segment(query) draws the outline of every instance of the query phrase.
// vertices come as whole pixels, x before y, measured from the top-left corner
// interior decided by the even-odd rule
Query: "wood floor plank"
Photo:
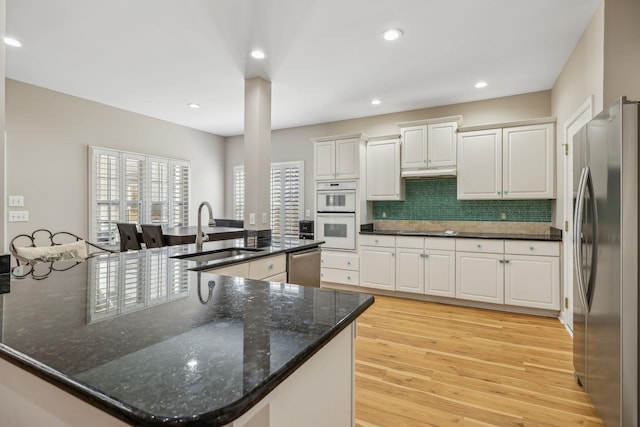
[[[573,379],[571,339],[557,319],[377,296],[376,301],[358,320],[356,344],[356,426],[364,427],[409,426],[523,426],[550,427],[579,426],[602,427],[601,422],[586,395]]]

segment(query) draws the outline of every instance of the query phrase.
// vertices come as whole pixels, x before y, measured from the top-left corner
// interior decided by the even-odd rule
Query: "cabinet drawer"
[[[491,253],[502,254],[504,251],[504,240],[474,239],[456,239],[456,251],[470,252],[487,253]]]
[[[229,276],[241,277],[245,278],[249,276],[249,264],[246,262],[242,263],[221,267],[209,270],[206,270],[206,272],[212,273]]]
[[[423,249],[425,240],[423,237],[398,236],[396,239],[396,247],[401,248],[408,248]]]
[[[505,253],[508,254],[532,255],[551,256],[560,256],[560,242],[528,241],[517,241],[505,240]]]
[[[439,250],[456,251],[456,239],[452,238],[441,238],[427,237],[425,241],[425,248],[428,250]]]
[[[264,278],[263,280],[268,281],[284,283],[288,282],[287,281],[287,274],[286,272],[282,272],[272,276]]]
[[[359,271],[359,256],[356,254],[342,254],[330,253],[323,251],[321,255],[321,266],[324,268],[331,268],[347,270]]]
[[[359,271],[354,271],[337,269],[327,268],[321,268],[321,282],[328,282],[345,284],[352,285],[359,285]]]
[[[272,256],[259,259],[249,262],[249,279],[261,279],[275,275],[286,271],[286,255],[279,255],[277,256]]]
[[[370,246],[389,247],[395,247],[395,236],[381,235],[360,235],[360,242],[359,240],[360,245]]]

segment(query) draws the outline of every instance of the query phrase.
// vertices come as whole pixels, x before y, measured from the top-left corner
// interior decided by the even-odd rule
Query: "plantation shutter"
[[[94,230],[94,241],[99,244],[115,244],[117,234],[116,223],[120,221],[120,204],[121,200],[120,191],[120,178],[119,174],[120,166],[120,156],[96,150],[91,160],[91,164],[95,171],[92,175],[93,182],[91,196],[93,197],[92,206],[94,210],[91,224]]]
[[[172,226],[189,226],[189,207],[190,185],[189,164],[186,162],[173,161],[171,164],[171,186],[172,192],[171,220],[170,222]]]
[[[169,174],[169,160],[150,159],[149,164],[149,216],[145,223],[161,225],[169,225],[169,205],[170,201],[169,196],[170,179]]]
[[[270,179],[270,205],[272,238],[286,237],[299,238],[299,220],[303,218],[304,198],[304,162],[300,161],[293,162],[272,163]],[[234,171],[234,215],[236,219],[244,219],[244,166],[235,166]]]
[[[238,220],[244,220],[244,206],[245,208],[244,199],[244,166],[235,166],[234,169],[234,218]]]
[[[154,157],[94,147],[90,147],[89,153],[90,163],[90,221],[89,240],[106,245],[119,245],[119,236],[116,223],[121,222],[139,224],[155,224],[169,226],[189,226],[189,206],[190,165],[188,161]]]
[[[270,210],[271,228],[272,236],[281,236],[283,228],[282,213],[283,197],[284,195],[282,182],[283,174],[282,168],[275,168],[272,166],[271,170],[270,193]]]

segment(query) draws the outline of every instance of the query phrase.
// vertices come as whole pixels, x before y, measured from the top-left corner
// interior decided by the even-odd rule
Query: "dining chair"
[[[138,233],[136,224],[122,223],[117,223],[117,225],[120,237],[120,251],[123,252],[129,250],[139,250],[142,248],[140,239]]]
[[[161,225],[147,224],[141,224],[143,240],[147,248],[154,248],[166,246],[166,244]]]

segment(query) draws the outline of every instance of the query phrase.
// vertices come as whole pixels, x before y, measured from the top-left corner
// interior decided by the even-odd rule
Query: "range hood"
[[[456,177],[456,167],[449,167],[447,168],[439,168],[417,169],[403,169],[401,172],[401,178],[412,178],[416,179],[421,178],[446,177]]]

